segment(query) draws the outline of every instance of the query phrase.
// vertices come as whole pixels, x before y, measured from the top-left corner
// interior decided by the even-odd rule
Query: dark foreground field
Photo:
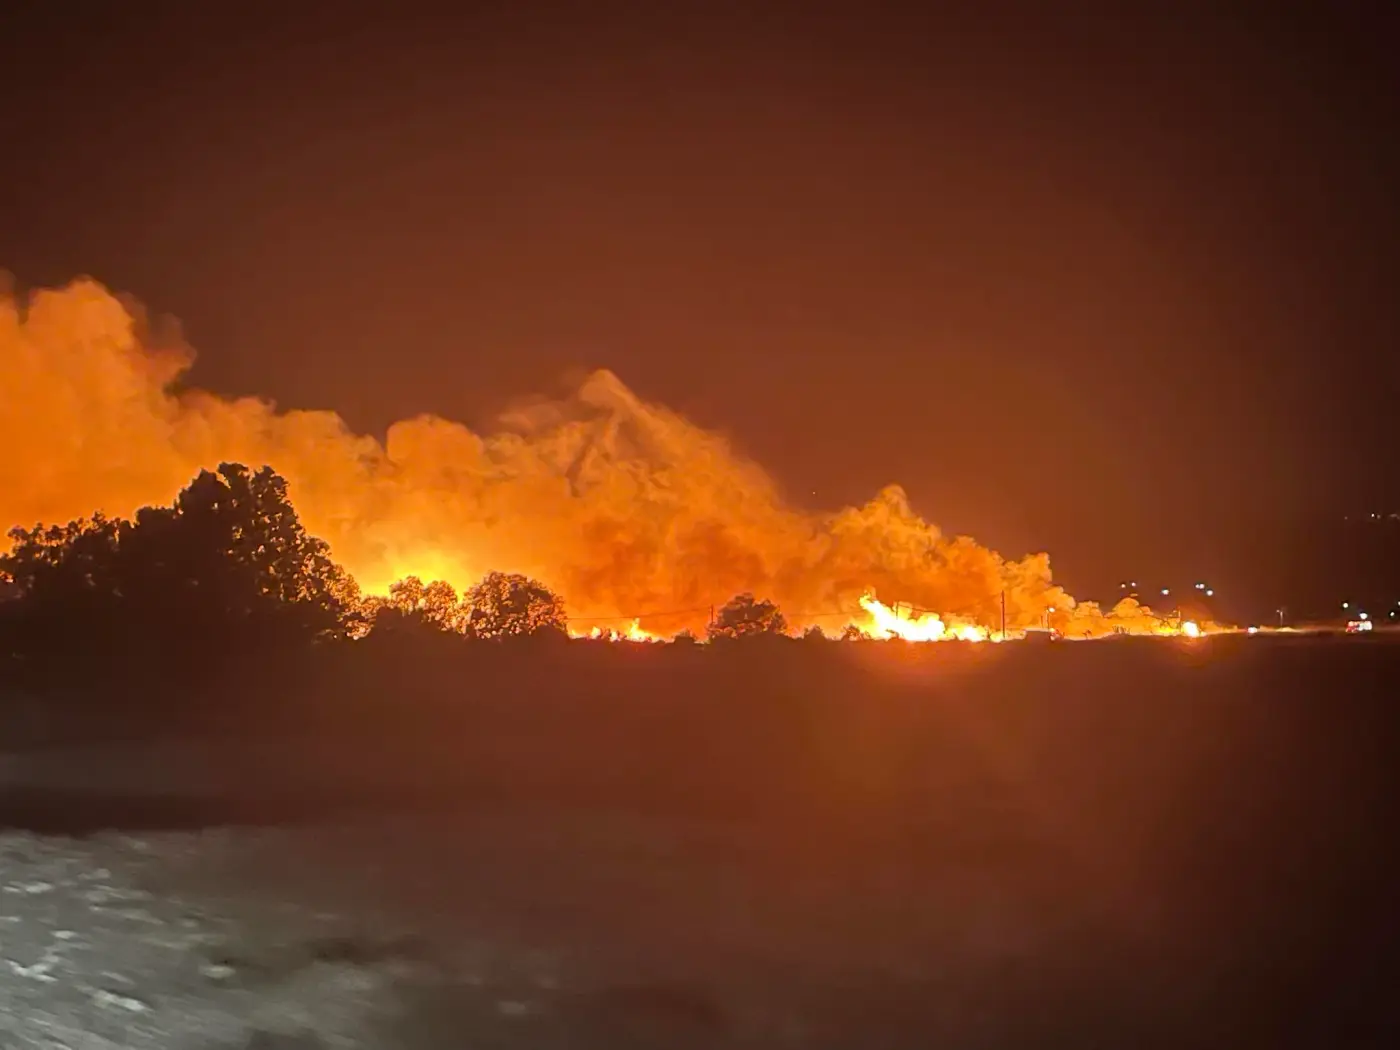
[[[328,661],[288,675],[289,698],[266,691],[218,730],[161,742],[129,727],[121,747],[72,736],[0,760],[7,787],[0,813],[12,842],[67,843],[155,900],[180,900],[220,934],[200,948],[224,985],[175,981],[180,998],[241,994],[244,1005],[286,997],[288,984],[351,968],[367,983],[339,985],[333,998],[391,1002],[347,1023],[365,1047],[692,1047],[1385,1046],[1400,1032],[1385,977],[1396,953],[1395,869],[1386,862],[1400,647],[1375,639],[1228,639],[1005,646],[774,645],[718,650],[570,647],[463,660],[442,650],[400,651],[354,667]],[[145,1035],[111,1036],[113,1046],[219,1046],[181,1040],[165,991],[146,991]],[[333,1040],[305,1008],[301,1021],[267,1020],[260,1035]],[[0,900],[0,945],[31,926],[9,888]],[[13,851],[0,857],[7,886],[62,884],[25,874]]]

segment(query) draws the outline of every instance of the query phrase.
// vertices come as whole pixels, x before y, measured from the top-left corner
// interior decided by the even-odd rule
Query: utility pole
[[[1001,624],[1001,640],[1006,641],[1006,596],[1003,588],[1000,600]]]

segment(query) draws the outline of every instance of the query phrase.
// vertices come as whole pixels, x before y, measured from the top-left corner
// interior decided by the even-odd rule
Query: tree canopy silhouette
[[[466,633],[478,638],[489,639],[525,635],[565,633],[567,622],[563,599],[541,583],[522,574],[491,572],[468,591],[463,602],[468,609]]]
[[[425,584],[419,577],[410,575],[391,584],[387,595],[370,597],[363,604],[371,634],[439,632],[462,634],[466,632],[468,611],[451,584],[440,580]]]
[[[177,589],[202,592],[209,611],[231,621],[273,616],[303,632],[324,633],[338,629],[357,590],[352,578],[331,560],[326,542],[307,534],[288,496],[286,481],[267,466],[253,473],[241,464],[222,464],[216,473],[202,471],[169,508],[147,508],[138,513],[132,542],[133,565],[158,570],[150,578],[167,595]]]
[[[343,632],[359,601],[354,579],[330,559],[326,543],[306,533],[289,499],[285,480],[267,466],[255,472],[242,465],[225,463],[216,472],[202,471],[169,507],[143,507],[132,521],[97,516],[60,525],[11,530],[12,549],[0,559],[0,569],[11,581],[17,599],[5,605],[11,643],[35,655],[46,649],[53,652],[131,649],[131,657],[157,649],[168,662],[182,653],[193,659],[207,658],[210,651],[239,643],[326,636]]]
[[[743,593],[732,599],[718,611],[714,621],[708,626],[707,634],[710,639],[723,638],[729,639],[765,635],[784,635],[787,631],[787,621],[774,602],[767,600],[757,600],[752,593]]]
[[[408,576],[390,585],[387,596],[368,598],[364,604],[369,614],[371,633],[442,632],[480,640],[565,632],[566,620],[563,600],[540,582],[519,574],[492,572],[460,597],[449,583],[437,580],[425,585],[417,576]]]

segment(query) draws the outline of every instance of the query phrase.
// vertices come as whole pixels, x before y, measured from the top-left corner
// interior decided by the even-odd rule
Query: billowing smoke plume
[[[279,412],[258,399],[228,400],[174,386],[193,360],[187,349],[152,332],[140,311],[89,280],[19,299],[0,290],[0,519],[4,526],[66,521],[95,511],[128,516],[140,505],[169,502],[199,469],[227,460],[270,465],[286,476],[303,519],[368,591],[406,575],[449,580],[461,588],[493,569],[532,574],[565,595],[571,615],[582,617],[672,613],[642,621],[657,634],[704,625],[709,607],[745,590],[777,600],[794,624],[840,629],[840,610],[857,614],[864,592],[990,626],[999,622],[1002,592],[1011,626],[1040,625],[1051,608],[1064,620],[1074,602],[1052,583],[1045,554],[1009,562],[968,538],[948,538],[912,512],[901,488],[888,486],[866,505],[820,517],[786,507],[762,468],[737,456],[723,440],[661,407],[640,402],[611,372],[595,372],[563,401],[539,401],[505,415],[490,435],[428,415],[393,424],[384,443],[352,433],[333,412]],[[1087,606],[1075,618],[1096,632],[1110,629],[1106,616]]]

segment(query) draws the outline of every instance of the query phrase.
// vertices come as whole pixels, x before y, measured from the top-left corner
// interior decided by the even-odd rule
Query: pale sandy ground
[[[1285,807],[1234,774],[1232,751],[1189,767],[1169,791],[1120,799],[1113,778],[1075,778],[1069,766],[1033,781],[998,772],[943,782],[918,825],[862,826],[857,805],[841,821],[816,805],[804,821],[723,822],[602,812],[598,805],[528,809],[519,801],[447,812],[323,818],[295,826],[55,835],[75,811],[123,820],[114,795],[214,795],[271,777],[291,791],[335,765],[290,762],[285,747],[206,754],[190,745],[0,756],[0,801],[26,830],[0,828],[0,1050],[313,1050],[567,1050],[730,1048],[909,1050],[1004,1048],[1377,1047],[1400,1044],[1338,1027],[1385,1001],[1346,979],[1343,999],[1321,1002],[1313,970],[1336,971],[1345,939],[1311,939],[1295,920],[1330,898],[1318,881],[1349,848],[1355,870],[1377,822],[1364,792],[1322,792],[1336,765],[1283,763],[1289,750],[1249,734],[1259,784],[1294,783],[1301,768],[1317,812]],[[87,792],[89,803],[52,806],[45,823],[17,789]],[[1238,893],[1199,893],[1238,874]],[[1343,880],[1329,896],[1345,901],[1355,893]],[[1285,1014],[1311,1015],[1307,1032]]]
[[[888,1047],[1050,1045],[1031,1039],[1016,973],[1072,946],[1076,932],[1105,918],[1031,888],[1032,875],[980,870],[975,860],[912,864],[893,857],[838,856],[721,826],[664,824],[627,817],[496,817],[455,815],[387,818],[308,827],[58,838],[0,833],[0,1046],[118,1050],[315,1046],[415,1050],[479,1047]]]
[[[1153,750],[1150,727],[1067,705],[1065,716],[1082,719],[1059,742],[1061,760],[1080,731],[1115,762],[1005,763],[1015,741],[968,731],[978,776],[942,781],[930,806],[949,826],[834,829],[814,805],[807,826],[719,824],[582,811],[505,809],[331,820],[286,827],[57,835],[0,827],[0,1050],[257,1050],[469,1050],[792,1047],[807,1050],[1277,1047],[1362,1048],[1400,1046],[1400,1020],[1379,959],[1393,959],[1393,869],[1383,857],[1395,746],[1386,722],[1345,696],[1392,696],[1389,667],[1375,662],[1336,678],[1336,718],[1257,719],[1222,701],[1205,733],[1164,718],[1165,743]],[[149,749],[0,755],[0,802],[22,813],[14,788],[88,792],[93,801],[129,793],[216,795],[271,776],[290,791],[365,763],[363,751],[305,764],[276,746],[220,759],[184,743]],[[368,778],[441,773],[443,754],[401,770],[412,748],[393,749]],[[1296,714],[1283,672],[1240,680]]]

